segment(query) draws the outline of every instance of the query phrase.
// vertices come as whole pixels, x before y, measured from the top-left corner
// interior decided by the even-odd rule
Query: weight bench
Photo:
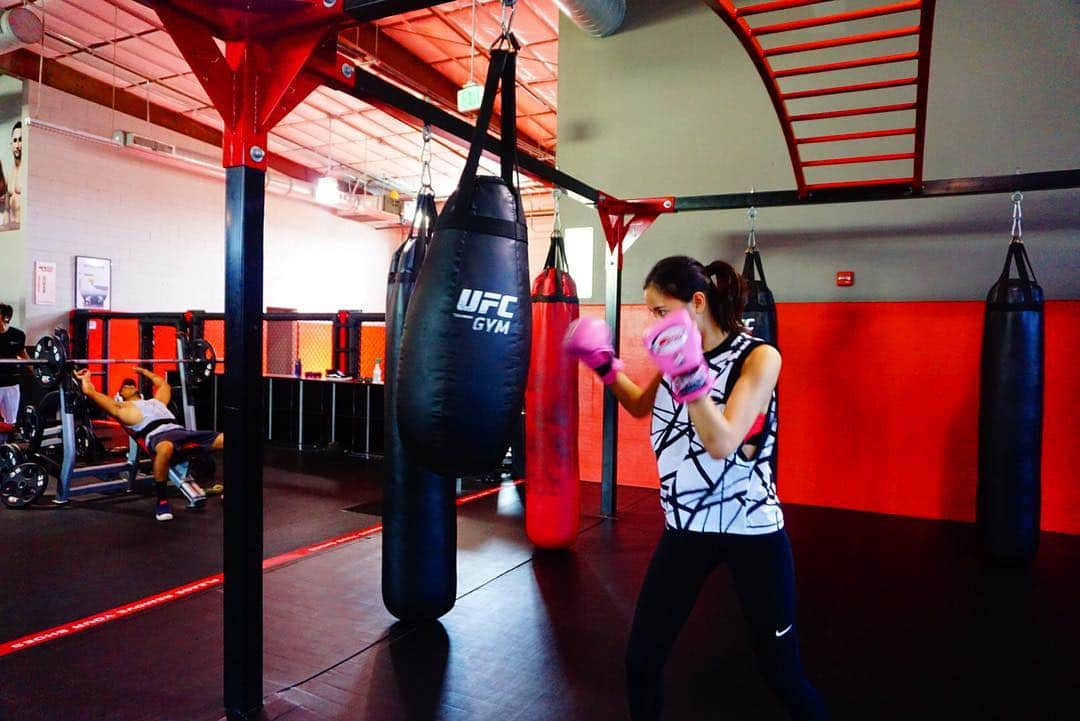
[[[202,447],[197,444],[185,444],[175,448],[169,470],[169,483],[178,488],[187,501],[189,508],[200,508],[204,506],[207,498],[206,492],[189,474],[189,455],[194,451],[203,451]],[[145,437],[139,435],[126,426],[120,425],[128,435],[131,443],[152,459],[156,456],[147,445]]]

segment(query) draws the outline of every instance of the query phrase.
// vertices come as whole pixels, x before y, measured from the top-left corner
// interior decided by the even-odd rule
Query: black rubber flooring
[[[627,719],[623,693],[622,656],[636,593],[662,524],[654,492],[624,488],[618,521],[586,520],[589,525],[571,553],[534,553],[522,534],[518,492],[512,488],[459,509],[459,601],[439,625],[402,629],[382,608],[379,592],[380,536],[374,536],[265,573],[264,718],[297,721],[317,719],[523,721]],[[1028,574],[984,568],[973,552],[972,526],[816,508],[786,508],[798,568],[799,618],[805,665],[838,720],[997,719],[1012,721],[1076,719],[1077,711],[1080,538],[1045,533],[1038,562]],[[0,659],[0,720],[75,719],[212,721],[221,718],[221,593],[216,589],[144,614]],[[708,583],[669,664],[667,720],[780,721],[785,718],[757,675],[738,607],[724,571]],[[597,508],[596,486],[584,483],[586,511]]]
[[[222,501],[212,496],[202,511],[189,511],[176,489],[170,489],[174,520],[163,523],[155,522],[153,492],[75,498],[64,507],[50,503],[56,480],[37,505],[20,510],[0,509],[0,625],[0,641],[6,641],[104,610],[222,571]],[[363,461],[341,455],[306,453],[268,448],[264,473],[264,556],[270,557],[380,522],[378,517],[342,511],[346,506],[375,502],[381,498],[382,464],[376,461]]]

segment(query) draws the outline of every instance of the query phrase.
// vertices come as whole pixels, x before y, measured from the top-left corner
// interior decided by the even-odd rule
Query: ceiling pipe
[[[580,28],[591,36],[599,38],[606,37],[614,33],[621,27],[626,15],[626,0],[555,0],[557,4],[565,15],[574,21]]]
[[[0,16],[0,55],[26,45],[36,44],[42,41],[44,26],[39,16],[23,6],[18,6],[3,12]]]

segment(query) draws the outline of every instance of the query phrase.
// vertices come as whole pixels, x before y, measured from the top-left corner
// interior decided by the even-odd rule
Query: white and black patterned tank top
[[[702,532],[760,535],[777,531],[783,527],[783,516],[773,479],[771,460],[776,443],[777,421],[775,388],[771,398],[762,431],[749,440],[758,449],[752,457],[744,456],[742,446],[727,458],[713,459],[701,445],[684,404],[676,403],[671,396],[669,380],[665,375],[658,389],[653,408],[651,435],[660,477],[660,498],[669,528]],[[709,397],[722,408],[735,385],[747,356],[764,341],[744,333],[729,335],[722,344],[704,355],[718,377]]]
[[[152,437],[164,431],[169,430],[184,429],[177,423],[174,415],[163,402],[153,399],[131,401],[142,412],[142,420],[129,428],[138,435],[142,433],[153,424],[153,428],[146,432],[145,437],[148,443]]]

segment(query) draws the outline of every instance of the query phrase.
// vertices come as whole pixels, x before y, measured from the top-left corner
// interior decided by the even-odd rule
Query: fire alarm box
[[[842,287],[847,287],[855,285],[855,276],[854,271],[838,271],[836,274],[836,285]]]

